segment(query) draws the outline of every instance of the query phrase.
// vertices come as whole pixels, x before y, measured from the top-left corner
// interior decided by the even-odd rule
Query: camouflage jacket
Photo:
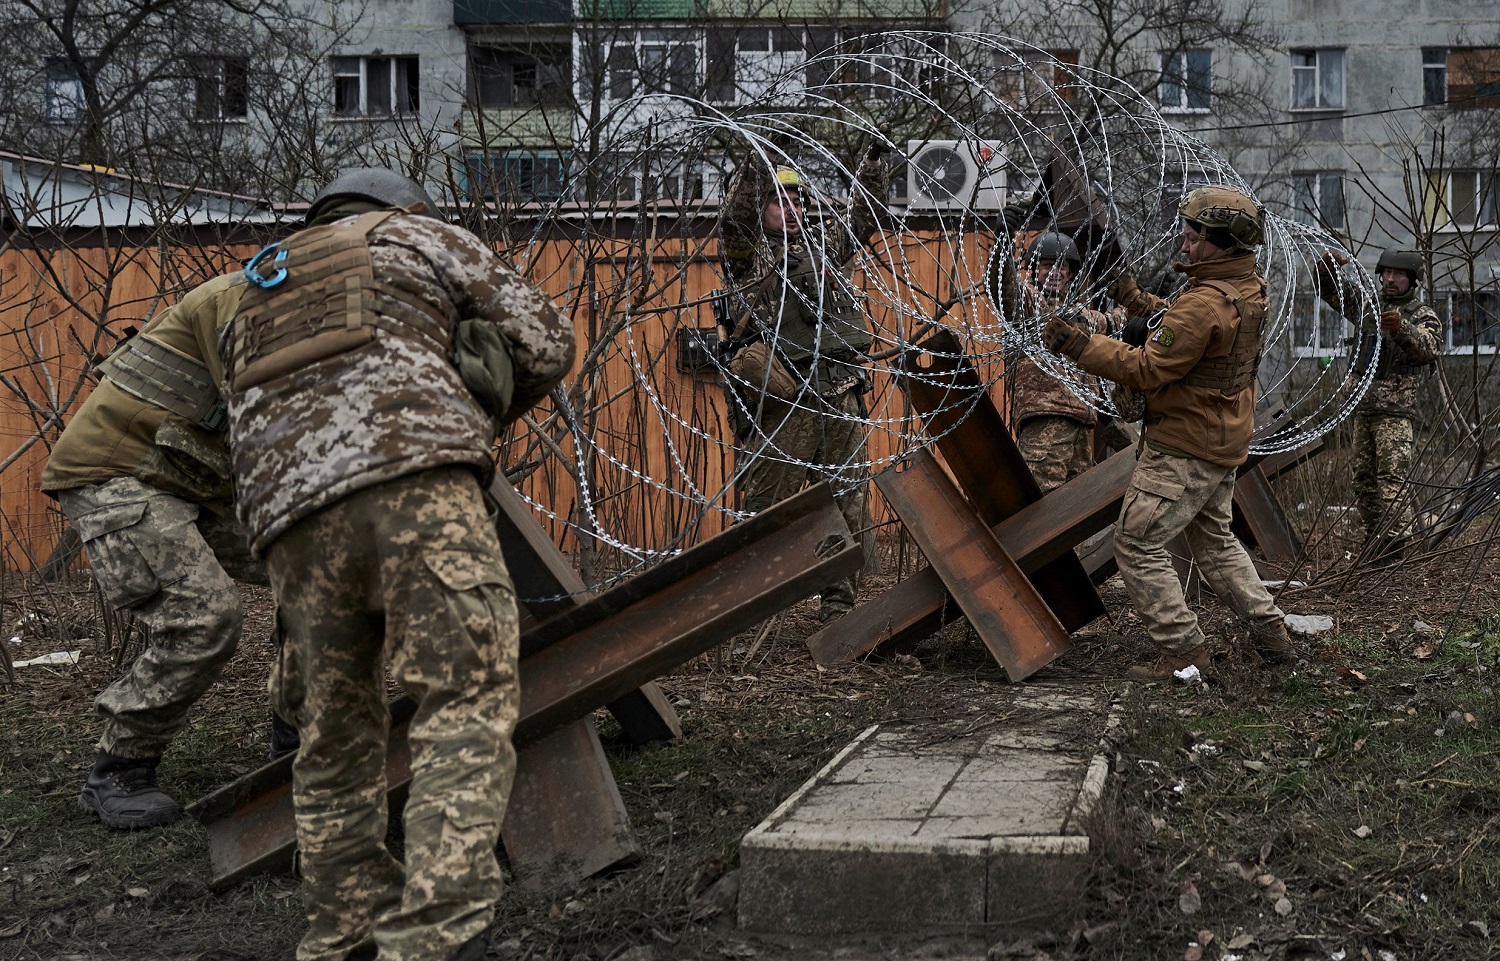
[[[1396,415],[1411,418],[1415,416],[1417,393],[1422,380],[1440,355],[1443,337],[1441,320],[1431,306],[1418,297],[1414,288],[1399,298],[1380,297],[1374,313],[1396,308],[1401,314],[1401,324],[1394,333],[1378,335],[1379,352],[1373,382],[1356,408],[1359,413]],[[1323,301],[1355,324],[1369,312],[1364,294],[1352,283],[1336,276],[1327,266],[1320,263],[1315,273],[1317,290]],[[1349,340],[1356,364],[1366,370],[1377,342],[1373,333]]]
[[[852,265],[859,246],[879,229],[883,218],[864,201],[851,204],[848,231],[835,219],[805,225],[801,235],[784,239],[766,237],[761,221],[767,185],[764,177],[739,172],[732,181],[720,210],[721,250],[727,282],[743,295],[734,308],[737,329],[725,331],[744,342],[755,336],[769,337],[786,364],[805,371],[822,359],[846,359],[869,350],[873,341],[866,314],[852,282]],[[886,187],[883,171],[861,170],[861,186],[870,197],[883,197]]]
[[[58,438],[41,477],[41,488],[48,494],[128,476],[220,512],[227,512],[232,498],[226,428],[208,429],[121,388],[106,373]],[[201,368],[218,389],[222,389],[223,374],[216,346],[219,331],[231,319],[245,285],[243,275],[238,270],[201,284],[168,309],[158,314],[130,341],[118,348],[116,353],[138,349],[147,340]]]
[[[302,342],[265,356],[290,358],[265,380],[251,384],[246,356],[234,356],[254,342],[251,319],[272,294],[251,287],[221,345],[229,378],[228,400],[239,513],[258,554],[294,523],[352,492],[413,472],[446,465],[469,465],[486,480],[493,472],[494,423],[465,386],[455,365],[453,346],[459,322],[476,319],[496,325],[514,362],[513,419],[538,402],[569,370],[576,350],[572,329],[551,303],[470,232],[429,217],[396,210],[366,229],[370,221],[351,216],[320,222],[288,239],[287,281],[296,292],[300,262],[311,262],[320,245],[369,229],[363,240],[352,241],[360,267],[347,270],[352,288],[356,271],[369,280],[358,312],[331,298],[318,326],[310,326]],[[368,330],[363,342],[329,353],[313,349],[312,340],[347,327]],[[345,204],[335,212],[369,213],[369,204]]]
[[[1010,395],[1012,427],[1018,430],[1026,421],[1039,416],[1061,416],[1089,425],[1096,423],[1098,417],[1092,407],[1073,393],[1062,381],[1045,372],[1019,348],[1005,352],[1005,377]],[[1015,278],[1013,269],[1005,283],[1003,300],[1007,323],[1045,322],[1039,319],[1066,306],[1065,302]],[[1111,323],[1123,323],[1124,311],[1118,309],[1108,313],[1081,307],[1073,313],[1077,321],[1085,324],[1088,333],[1107,333]],[[1090,376],[1086,378],[1097,391],[1097,378]]]

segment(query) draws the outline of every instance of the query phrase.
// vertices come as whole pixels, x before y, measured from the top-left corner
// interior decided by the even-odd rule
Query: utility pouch
[[[775,354],[768,342],[763,339],[751,343],[738,350],[729,364],[730,373],[753,389],[763,389],[769,395],[788,401],[794,400],[800,392],[801,384]]]
[[[505,425],[515,385],[514,363],[510,347],[504,336],[494,324],[477,318],[459,321],[454,338],[454,362],[464,384],[495,424],[497,431]]]

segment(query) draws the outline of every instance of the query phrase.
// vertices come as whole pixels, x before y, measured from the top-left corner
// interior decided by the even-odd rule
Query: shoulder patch
[[[1169,348],[1175,339],[1172,329],[1162,324],[1154,335],[1151,340],[1164,348]]]

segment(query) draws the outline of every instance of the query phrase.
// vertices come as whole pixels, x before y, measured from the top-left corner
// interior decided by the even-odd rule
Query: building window
[[[468,155],[466,162],[470,192],[473,199],[497,200],[519,203],[556,200],[564,195],[567,187],[569,158],[566,154],[551,152],[515,152]]]
[[[1493,290],[1471,291],[1438,291],[1435,307],[1443,317],[1447,338],[1447,350],[1457,353],[1471,353],[1477,347],[1480,353],[1494,353],[1500,341],[1500,293]]]
[[[567,47],[537,48],[508,48],[476,46],[469,49],[470,99],[475,106],[489,108],[545,106],[566,104],[569,95],[568,80],[571,73],[571,54]]]
[[[1447,99],[1449,106],[1455,109],[1492,109],[1500,107],[1500,47],[1467,47],[1449,49],[1447,60]]]
[[[631,31],[608,41],[604,52],[605,94],[610,100],[623,100],[639,94],[664,94],[693,95],[698,87],[701,36],[698,31],[672,28],[654,28]]]
[[[1347,351],[1344,317],[1338,310],[1324,303],[1317,296],[1299,297],[1294,300],[1291,320],[1294,354],[1300,357],[1332,357],[1344,355]]]
[[[1026,51],[1019,59],[1009,54],[996,52],[997,83],[995,93],[1000,101],[1018,110],[1042,110],[1055,109],[1058,101],[1072,103],[1074,96],[1075,67],[1079,64],[1079,50]]]
[[[83,85],[75,65],[62,58],[53,57],[47,59],[45,66],[45,113],[48,123],[68,124],[77,122],[83,114],[84,108]]]
[[[248,59],[241,57],[203,57],[193,61],[195,98],[194,117],[201,120],[244,119],[248,112]]]
[[[747,27],[736,30],[708,30],[705,39],[706,54],[705,63],[707,100],[719,102],[744,102],[797,95],[803,88],[802,66],[807,58],[803,33],[800,29],[781,27]]]
[[[1211,107],[1212,85],[1212,49],[1191,49],[1184,51],[1161,51],[1161,76],[1157,91],[1159,104],[1165,109],[1172,111],[1206,111]]]
[[[1422,70],[1423,106],[1444,105],[1448,98],[1448,48],[1422,48]]]
[[[1330,229],[1338,230],[1346,227],[1345,204],[1342,172],[1310,172],[1294,174],[1292,180],[1295,219],[1301,223],[1321,225]]]
[[[1344,50],[1327,48],[1291,50],[1292,78],[1292,110],[1342,109],[1345,105]]]
[[[1428,197],[1428,213],[1437,228],[1491,228],[1500,226],[1500,187],[1495,170],[1454,170],[1434,178]]]
[[[340,117],[389,116],[415,113],[419,107],[419,77],[418,58],[414,56],[397,57],[333,57],[334,89],[334,114]]]

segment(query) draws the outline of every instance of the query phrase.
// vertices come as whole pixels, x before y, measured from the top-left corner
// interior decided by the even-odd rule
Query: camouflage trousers
[[[1401,502],[1401,494],[1411,475],[1414,459],[1414,428],[1411,418],[1398,415],[1358,412],[1353,419],[1355,438],[1355,456],[1354,493],[1366,538],[1404,533],[1410,523],[1409,511]]]
[[[187,722],[191,706],[208,690],[236,649],[242,630],[241,598],[230,572],[244,580],[265,583],[265,573],[251,560],[242,530],[230,519],[133,478],[125,477],[57,493],[60,504],[80,537],[105,600],[115,609],[130,611],[145,630],[148,644],[126,672],[96,697],[95,708],[105,721],[98,748],[124,758],[158,757]]]
[[[853,389],[830,399],[804,396],[797,407],[768,397],[748,434],[745,467],[742,476],[746,510],[757,513],[817,482],[827,479],[834,488],[836,504],[856,541],[870,525],[867,501],[868,470],[866,413],[861,395]],[[840,614],[853,608],[856,598],[856,578],[848,577],[823,588],[821,602],[824,615]]]
[[[382,961],[445,959],[489,924],[503,884],[495,850],[516,764],[511,738],[518,714],[518,621],[513,587],[475,475],[464,467],[423,471],[360,490],[297,523],[268,547],[267,562],[280,607],[285,639],[271,684],[277,711],[296,722],[302,740],[292,771],[307,931],[297,950],[298,961],[341,961],[352,949],[375,942]],[[388,814],[384,763],[389,733],[386,670],[418,704],[409,728],[412,780],[405,812],[405,869],[385,847]]]
[[[1047,493],[1088,469],[1093,463],[1093,426],[1072,418],[1052,415],[1042,415],[1029,418],[1021,425],[1017,438],[1017,445],[1042,493]]]
[[[1122,504],[1114,540],[1115,553],[1124,584],[1153,641],[1166,650],[1180,654],[1207,642],[1195,615],[1188,605],[1166,544],[1183,534],[1210,588],[1252,629],[1272,629],[1284,619],[1245,550],[1230,529],[1236,469],[1189,457],[1169,456],[1148,446],[1143,451]]]

